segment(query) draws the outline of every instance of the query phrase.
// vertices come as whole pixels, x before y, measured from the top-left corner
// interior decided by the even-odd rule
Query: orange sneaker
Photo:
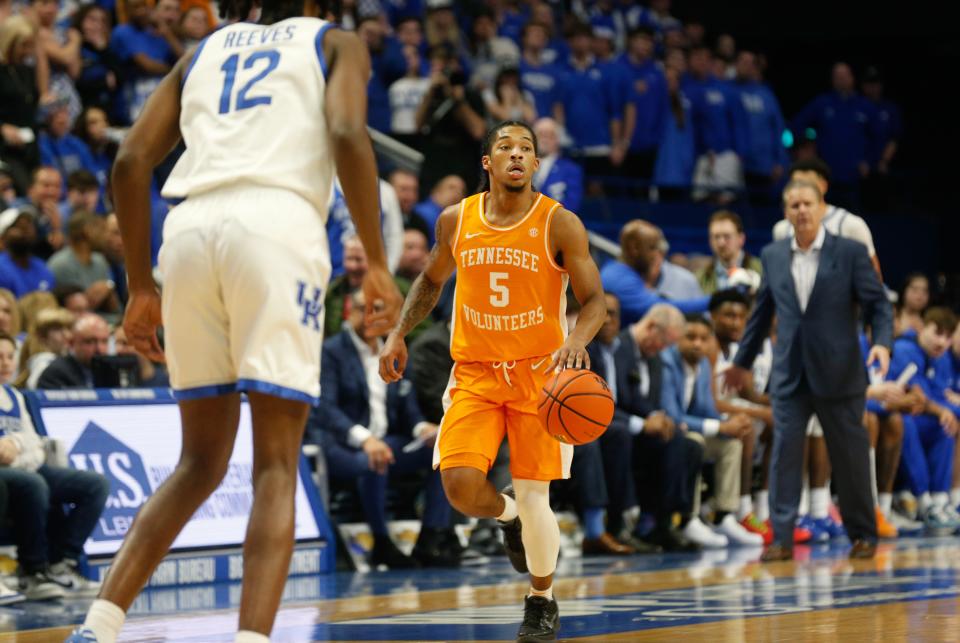
[[[758,534],[762,536],[764,545],[771,545],[773,538],[773,534],[772,530],[768,524],[758,519],[754,513],[751,513],[739,522],[747,531]]]
[[[801,544],[811,541],[812,536],[811,532],[807,529],[795,525],[794,532],[794,544]],[[771,522],[769,519],[764,523],[770,531],[772,537],[773,530]]]
[[[881,509],[878,506],[875,511],[876,515],[877,534],[879,538],[888,539],[893,539],[898,537],[898,529],[888,521]]]

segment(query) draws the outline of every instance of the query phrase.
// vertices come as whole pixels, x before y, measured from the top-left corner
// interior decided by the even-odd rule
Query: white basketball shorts
[[[171,211],[164,224],[164,241],[159,254],[165,346],[171,384],[178,399],[187,400],[220,395],[235,391],[251,391],[316,404],[319,396],[320,354],[324,324],[323,301],[331,270],[325,228],[320,214],[304,198],[284,189],[252,186],[232,186],[189,198]]]

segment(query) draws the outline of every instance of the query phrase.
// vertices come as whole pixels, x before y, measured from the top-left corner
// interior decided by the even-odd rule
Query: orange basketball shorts
[[[473,362],[455,363],[444,399],[444,413],[438,438],[435,444],[433,465],[443,470],[456,467],[472,467],[487,473],[493,464],[505,434],[509,442],[511,474],[514,478],[546,481],[569,477],[574,446],[558,442],[546,432],[537,415],[537,403],[540,392],[549,375],[546,370],[552,359],[548,356],[508,362]]]

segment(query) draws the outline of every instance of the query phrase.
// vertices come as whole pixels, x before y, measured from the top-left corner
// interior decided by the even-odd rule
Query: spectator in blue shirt
[[[621,302],[621,316],[624,323],[629,324],[639,320],[650,308],[659,303],[669,303],[685,313],[701,313],[707,310],[709,300],[707,296],[686,300],[668,300],[660,296],[648,284],[649,275],[659,252],[662,237],[659,229],[646,221],[636,219],[625,224],[620,233],[621,256],[619,260],[607,262],[601,270],[601,278],[604,289],[618,297]]]
[[[596,165],[598,161],[618,165],[623,159],[626,146],[623,135],[622,104],[620,86],[622,77],[619,68],[609,64],[598,64],[591,54],[592,32],[588,25],[578,24],[571,28],[569,38],[571,53],[565,64],[565,75],[561,88],[563,121],[576,154]],[[588,167],[588,173],[597,173]]]
[[[82,113],[75,126],[74,134],[87,145],[91,153],[93,164],[93,172],[102,187],[108,184],[112,166],[118,150],[118,143],[110,136],[110,124],[105,111],[98,107],[88,107]],[[107,208],[103,197],[97,212],[105,212]]]
[[[639,28],[630,32],[627,51],[618,61],[623,74],[623,87],[625,105],[625,117],[624,136],[629,146],[624,172],[629,176],[650,179],[653,175],[658,148],[662,140],[670,108],[670,101],[665,77],[654,59],[654,43],[653,34],[649,29]]]
[[[530,17],[530,9],[528,4],[519,0],[506,0],[503,4],[502,8],[499,14],[499,35],[505,37],[509,38],[518,44],[522,42],[522,34],[525,26],[528,22]]]
[[[686,268],[668,261],[669,245],[661,229],[655,228],[660,238],[657,246],[657,250],[653,255],[653,260],[648,270],[647,282],[650,287],[654,288],[659,295],[671,300],[694,300],[702,298],[704,294],[695,275]]]
[[[121,116],[132,123],[143,109],[146,101],[169,71],[176,60],[176,54],[168,41],[155,26],[159,21],[155,20],[150,9],[145,0],[127,0],[128,23],[117,27],[111,36],[110,49],[124,66],[124,76],[121,88],[124,105]]]
[[[368,85],[368,125],[382,132],[391,132],[391,110],[388,89],[391,84],[406,74],[406,60],[395,41],[388,41],[379,16],[368,16],[361,19],[357,28],[357,34],[366,43],[371,59],[371,75]]]
[[[650,0],[649,7],[635,6],[627,11],[625,17],[629,28],[645,27],[653,30],[659,34],[683,27],[680,21],[670,14],[671,0]]]
[[[624,14],[614,4],[613,0],[597,0],[588,11],[588,18],[590,26],[594,30],[611,36],[618,50],[622,50],[625,46],[627,25]]]
[[[834,65],[832,72],[833,90],[819,96],[802,108],[792,121],[792,128],[795,138],[799,140],[809,127],[814,130],[818,154],[831,168],[833,176],[831,199],[833,203],[855,210],[859,203],[859,181],[869,175],[876,134],[876,113],[873,105],[864,97],[856,93],[854,75],[848,63],[839,62]]]
[[[945,394],[946,400],[956,415],[960,418],[960,325],[958,325],[951,340],[951,348],[937,361],[936,366],[937,379],[946,385]],[[960,505],[958,500],[954,505]],[[954,483],[954,488],[958,487]]]
[[[73,26],[81,35],[81,70],[75,83],[83,104],[88,107],[95,106],[105,109],[111,108],[118,85],[118,64],[114,55],[110,50],[110,15],[101,5],[94,3],[82,5],[74,18]]]
[[[612,35],[594,29],[591,46],[593,54],[598,63],[611,63],[616,62],[617,54],[614,41]]]
[[[578,164],[562,156],[559,143],[559,134],[556,122],[549,118],[541,118],[534,125],[534,131],[537,137],[540,165],[533,178],[533,184],[535,189],[561,203],[569,210],[579,213],[583,192],[584,182],[583,171]]]
[[[874,108],[875,116],[875,132],[871,155],[872,171],[865,186],[865,207],[871,211],[893,210],[898,207],[898,190],[896,184],[891,182],[891,164],[895,161],[902,132],[901,108],[884,96],[884,82],[877,67],[868,67],[862,81],[862,93]]]
[[[64,183],[62,188],[66,189],[66,180],[69,175],[78,170],[86,170],[92,173],[97,169],[90,150],[82,140],[70,133],[71,123],[67,106],[62,103],[49,112],[46,131],[41,132],[39,140],[41,160],[42,165],[58,168]]]
[[[63,180],[59,172],[55,167],[41,166],[33,171],[32,178],[26,197],[18,200],[12,204],[16,207],[31,207],[35,214],[38,233],[38,240],[34,252],[41,258],[45,259],[64,245],[63,226],[63,217],[59,207],[63,188]]]
[[[500,70],[506,67],[517,67],[520,59],[520,50],[516,43],[508,38],[497,35],[495,15],[492,10],[484,8],[475,16],[468,45],[467,53],[472,71],[470,83],[473,87],[484,90],[493,87]]]
[[[443,209],[460,201],[465,198],[467,188],[466,184],[460,176],[453,174],[446,176],[436,183],[431,190],[428,198],[414,206],[413,211],[425,221],[431,234],[429,234],[431,247],[435,240],[433,233],[435,229],[436,222]]]
[[[67,179],[66,200],[60,204],[60,208],[63,215],[65,224],[73,214],[78,212],[95,213],[103,213],[99,208],[101,187],[96,178],[89,170],[81,169],[71,173]]]
[[[877,172],[884,175],[889,173],[890,165],[893,161],[898,149],[898,143],[902,133],[902,124],[900,108],[884,96],[884,81],[877,67],[870,67],[866,70],[862,83],[863,96],[873,104],[876,116],[873,160]]]
[[[560,85],[563,74],[560,68],[543,60],[543,52],[548,42],[549,33],[546,27],[540,23],[530,22],[524,26],[522,33],[522,54],[520,64],[521,86],[533,95],[538,116],[552,116],[562,121],[560,114],[562,97]]]
[[[653,176],[653,182],[658,192],[658,201],[680,200],[688,194],[692,181],[695,159],[695,142],[691,103],[682,91],[680,85],[680,70],[668,66],[665,73],[669,103],[669,110],[662,135],[658,147]]]
[[[735,112],[739,122],[737,133],[743,138],[740,145],[743,155],[745,180],[753,202],[773,205],[775,201],[774,193],[789,163],[788,155],[782,141],[785,125],[779,104],[771,89],[762,80],[756,54],[749,51],[741,51],[736,57],[736,79],[732,87],[739,101]]]
[[[948,351],[957,323],[957,316],[949,308],[931,307],[924,315],[924,326],[919,334],[911,329],[896,340],[887,380],[896,381],[910,364],[916,366],[916,372],[908,381],[909,386],[919,386],[927,399],[923,413],[916,415],[904,414],[904,432],[901,466],[909,482],[912,493],[917,497],[920,514],[928,528],[956,528],[960,523],[956,510],[949,502],[955,441],[960,422],[946,399],[945,393],[948,383],[939,379],[935,363]]]
[[[4,248],[0,255],[0,285],[12,291],[17,298],[34,291],[49,291],[54,285],[54,276],[43,261],[32,254],[37,241],[37,230],[33,215],[29,209],[11,208],[0,213],[0,247]]]
[[[547,63],[560,64],[570,56],[570,49],[562,34],[557,27],[557,21],[554,9],[548,2],[538,2],[533,4],[531,11],[531,21],[545,25],[548,32],[547,43],[543,51],[543,60]]]
[[[689,54],[689,74],[682,85],[683,90],[691,102],[692,106],[697,159],[694,174],[694,198],[699,200],[711,197],[718,205],[726,204],[733,200],[743,185],[743,169],[738,147],[738,139],[734,112],[736,103],[726,83],[711,74],[712,54],[707,47],[696,47]]]

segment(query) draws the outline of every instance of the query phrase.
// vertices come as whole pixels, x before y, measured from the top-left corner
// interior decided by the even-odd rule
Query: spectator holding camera
[[[484,135],[486,127],[486,110],[479,94],[466,86],[467,79],[457,58],[449,47],[442,46],[431,52],[432,69],[430,78],[431,84],[418,109],[416,116],[417,128],[423,137],[422,151],[425,157],[420,176],[420,195],[427,195],[442,178],[451,174],[459,175],[468,186],[478,186],[480,175],[480,167],[476,160],[476,147]]]

